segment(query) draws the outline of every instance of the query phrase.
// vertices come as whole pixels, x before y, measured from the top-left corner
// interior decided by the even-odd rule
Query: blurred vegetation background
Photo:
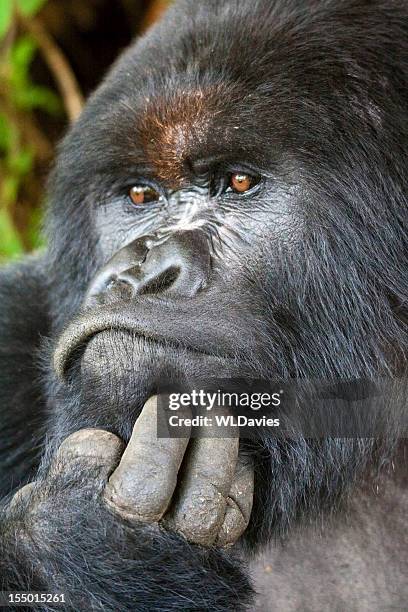
[[[79,115],[84,99],[97,84],[121,50],[155,21],[169,4],[169,0],[0,0],[0,262],[20,256],[41,246],[41,216],[46,178],[53,161],[55,146],[69,125]]]

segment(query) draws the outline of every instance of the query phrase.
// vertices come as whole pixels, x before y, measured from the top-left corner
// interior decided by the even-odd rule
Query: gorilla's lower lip
[[[99,307],[74,319],[60,337],[54,355],[54,368],[59,378],[64,379],[74,354],[90,340],[95,335],[105,331],[126,330],[149,340],[190,350],[210,356],[226,359],[236,359],[237,351],[236,330],[230,329],[227,321],[213,326],[211,330],[204,330],[199,312],[194,319],[190,312],[188,317],[184,318],[179,312],[170,307],[161,305],[158,314],[157,303],[147,299],[141,304],[126,305],[122,304]],[[228,345],[227,337],[234,337],[234,347]],[[247,343],[245,349],[249,348]]]

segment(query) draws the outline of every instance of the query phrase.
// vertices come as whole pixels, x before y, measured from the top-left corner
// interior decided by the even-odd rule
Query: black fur
[[[97,474],[82,464],[64,475],[48,478],[45,485],[39,480],[29,499],[12,513],[11,520],[6,514],[3,525],[12,520],[13,531],[2,530],[2,539],[0,569],[8,590],[23,590],[66,593],[68,609],[138,610],[142,611],[203,610],[228,610],[238,601],[238,609],[243,609],[249,600],[251,588],[238,563],[220,551],[202,549],[188,545],[181,536],[164,532],[156,526],[127,524],[119,521],[108,510],[105,505],[95,500],[105,483],[101,478],[96,489],[94,483],[98,478]],[[67,521],[66,507],[70,508]]]
[[[253,590],[233,554],[191,546],[175,535],[141,525],[135,528],[112,518],[97,495],[89,495],[89,474],[80,469],[69,477],[48,477],[49,457],[67,435],[85,426],[107,428],[127,441],[138,412],[159,378],[178,369],[188,375],[218,373],[223,352],[235,352],[230,372],[266,378],[335,380],[406,376],[408,263],[407,174],[408,9],[404,1],[208,0],[197,2],[179,1],[166,18],[120,58],[63,142],[51,181],[47,231],[49,247],[43,258],[6,269],[0,276],[0,409],[3,426],[0,433],[1,493],[6,498],[17,485],[31,480],[47,441],[37,485],[27,505],[3,511],[0,565],[4,590],[64,590],[74,593],[73,609],[100,607],[105,610],[240,610],[250,605]],[[167,305],[148,323],[171,336],[205,334],[211,358],[197,364],[186,349],[176,353],[169,343],[165,354],[124,352],[117,356],[138,372],[138,378],[125,384],[115,370],[103,372],[109,384],[99,387],[75,366],[68,385],[57,380],[50,364],[57,337],[80,310],[89,282],[117,249],[159,222],[126,214],[122,188],[143,156],[141,115],[179,107],[183,99],[198,90],[207,127],[191,143],[191,156],[216,155],[221,149],[231,162],[242,161],[265,176],[265,189],[249,203],[220,199],[219,209],[230,214],[225,236],[220,230],[218,213],[208,212],[206,231],[213,242],[215,269],[228,288],[217,279],[209,292],[175,308]],[[334,507],[362,476],[372,475],[392,460],[395,442],[401,433],[401,398],[387,402],[388,435],[381,442],[366,439],[280,440],[263,433],[244,449],[254,456],[256,472],[255,507],[243,542],[249,551],[290,530],[302,517],[313,518]],[[152,312],[150,298],[140,299],[140,312]],[[41,498],[46,499],[46,514],[41,516]]]

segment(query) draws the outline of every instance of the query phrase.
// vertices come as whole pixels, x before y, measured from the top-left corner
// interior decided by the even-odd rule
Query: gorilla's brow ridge
[[[220,112],[215,103],[215,91],[210,90],[197,89],[195,90],[180,90],[165,97],[160,97],[149,100],[145,108],[139,131],[140,139],[147,159],[155,170],[157,177],[170,187],[175,188],[183,185],[190,156],[196,151],[204,147],[210,131],[211,120]]]

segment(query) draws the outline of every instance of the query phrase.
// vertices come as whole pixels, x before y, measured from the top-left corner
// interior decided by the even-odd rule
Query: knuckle
[[[33,492],[36,486],[35,481],[24,486],[17,491],[13,496],[10,501],[9,506],[9,510],[14,511],[19,505],[26,505],[30,499]]]
[[[193,493],[187,490],[183,496],[179,498],[174,508],[166,518],[165,525],[171,529],[181,534],[190,542],[204,546],[212,546],[216,540],[224,518],[226,506],[226,499],[218,489],[209,483]]]
[[[70,435],[61,445],[57,453],[58,459],[69,456],[93,459],[102,459],[106,462],[110,462],[114,459],[118,458],[123,450],[124,445],[120,439],[115,435],[105,430],[91,429],[84,429]]]
[[[132,482],[132,474],[123,475],[122,479],[117,479],[114,474],[110,480],[105,490],[105,498],[114,509],[124,516],[145,522],[156,522],[160,520],[167,508],[172,491],[168,491],[168,485],[164,482],[158,488],[157,483],[146,480],[142,481]]]

